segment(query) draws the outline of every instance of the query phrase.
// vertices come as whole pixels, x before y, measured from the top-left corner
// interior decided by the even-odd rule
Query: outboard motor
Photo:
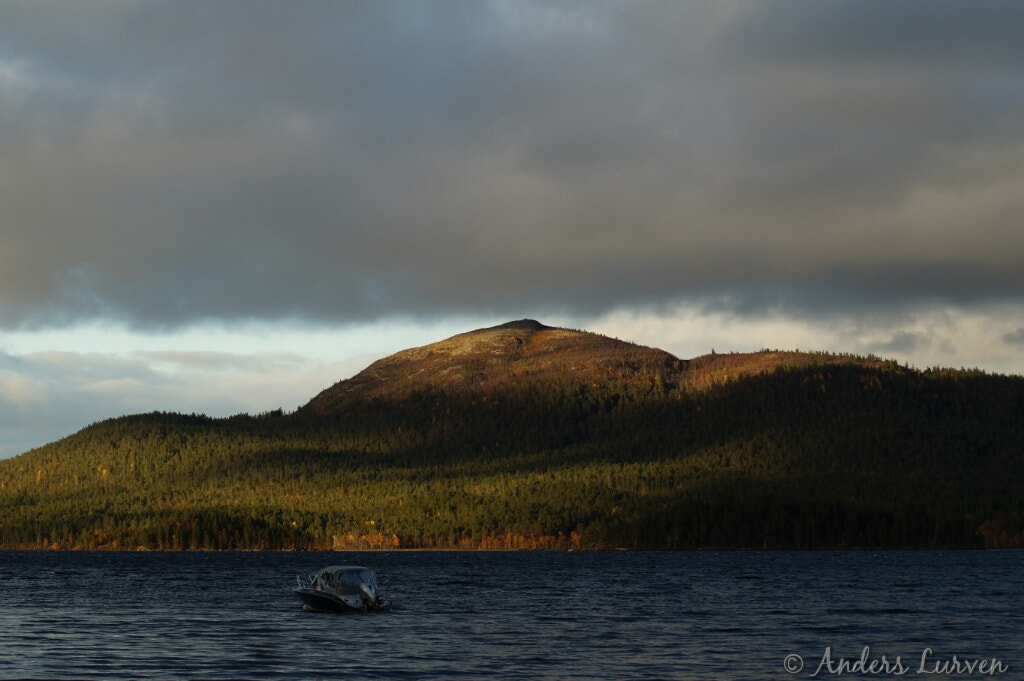
[[[367,609],[370,609],[374,607],[376,603],[376,597],[374,587],[364,583],[360,585],[360,597]]]

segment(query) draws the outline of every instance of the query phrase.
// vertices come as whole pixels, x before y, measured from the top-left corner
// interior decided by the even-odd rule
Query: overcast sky
[[[497,2],[312,2],[105,0],[50,2],[0,2],[0,457],[17,454],[105,418],[157,409],[222,415],[296,407],[379,356],[523,316],[657,346],[681,357],[767,347],[876,354],[916,366],[976,367],[999,373],[1024,374],[1024,12],[1017,1]]]

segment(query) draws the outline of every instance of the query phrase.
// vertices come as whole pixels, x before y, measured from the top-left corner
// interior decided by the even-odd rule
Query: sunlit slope
[[[314,398],[305,408],[319,414],[332,413],[344,408],[349,400],[361,401],[374,397],[400,399],[418,391],[443,391],[455,394],[479,394],[501,390],[524,381],[562,383],[566,380],[604,384],[616,379],[632,380],[640,374],[656,373],[662,376],[678,376],[686,364],[668,353],[591,333],[548,327],[532,320],[522,320],[495,327],[461,334],[440,342],[400,352],[376,362],[352,378],[338,383]]]
[[[581,331],[555,329],[526,319],[397,353],[322,392],[296,413],[214,419],[174,414],[146,414],[112,419],[0,464],[0,545],[7,548],[244,549],[437,547],[492,548],[773,548],[1009,546],[1024,545],[1024,379],[965,371],[917,371],[873,358],[773,351],[679,359],[665,352]]]
[[[703,388],[745,376],[787,368],[840,363],[894,369],[891,363],[845,355],[768,351],[753,353],[712,354],[688,361],[678,359],[667,352],[582,331],[548,327],[533,320],[522,320],[466,333],[436,343],[400,352],[375,362],[351,379],[341,381],[312,399],[305,409],[318,414],[336,413],[351,401],[360,402],[372,397],[405,398],[414,392],[439,391],[461,394],[483,394],[526,383],[558,385],[573,383],[594,387],[620,383],[632,385],[658,380],[662,389]]]

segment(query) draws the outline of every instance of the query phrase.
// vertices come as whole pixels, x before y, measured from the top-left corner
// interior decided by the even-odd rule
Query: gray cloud
[[[900,331],[893,335],[891,339],[885,342],[878,344],[878,350],[884,353],[893,353],[905,355],[912,352],[922,344],[922,338],[916,333],[904,331]]]
[[[1012,332],[1007,333],[1002,336],[1002,340],[1009,345],[1020,346],[1024,347],[1024,327],[1020,327]]]
[[[203,319],[304,318],[349,322],[405,314],[495,314],[554,309],[596,314],[622,305],[657,305],[680,299],[711,300],[739,311],[782,310],[798,315],[952,302],[1018,300],[1022,297],[1024,142],[1024,15],[1007,3],[416,3],[154,2],[132,3],[4,3],[0,12],[0,326],[51,326],[88,318],[116,318],[141,327],[171,328]]]

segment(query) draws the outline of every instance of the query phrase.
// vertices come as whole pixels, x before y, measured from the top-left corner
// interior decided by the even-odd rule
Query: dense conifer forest
[[[330,388],[294,413],[275,412],[218,419],[197,415],[151,413],[114,418],[0,464],[0,549],[267,550],[421,548],[542,549],[860,548],[1021,547],[1024,538],[1024,379],[969,370],[916,370],[874,358],[814,353],[713,354],[691,360],[597,335],[520,322],[475,332],[395,355]]]

